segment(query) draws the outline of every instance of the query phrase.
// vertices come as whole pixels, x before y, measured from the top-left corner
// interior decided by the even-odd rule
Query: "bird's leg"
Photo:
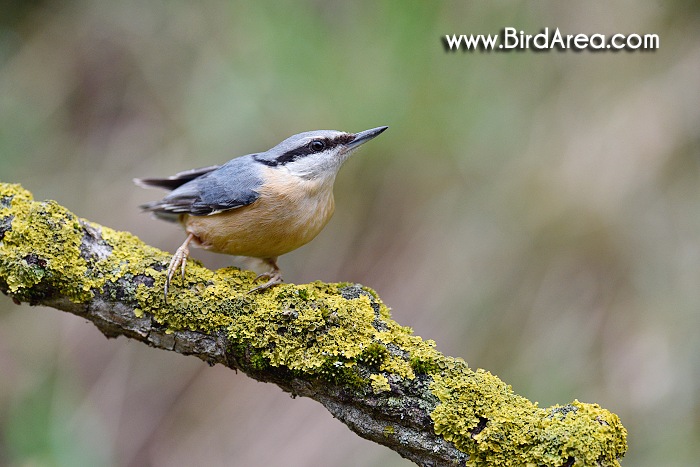
[[[167,296],[170,283],[178,267],[182,268],[181,269],[182,281],[184,285],[184,282],[186,265],[186,261],[189,255],[189,243],[196,237],[190,232],[182,245],[177,249],[170,262],[167,272],[166,285],[165,283],[164,294],[165,301],[167,304]]]
[[[283,279],[279,268],[276,263],[277,257],[271,258],[264,258],[263,261],[272,268],[267,272],[261,274],[256,277],[255,280],[262,278],[268,278],[269,280],[265,283],[250,290],[248,293],[264,290],[279,284],[283,283]]]

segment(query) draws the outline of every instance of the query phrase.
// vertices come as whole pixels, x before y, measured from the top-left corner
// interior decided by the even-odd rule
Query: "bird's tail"
[[[221,166],[215,165],[202,168],[194,169],[178,173],[166,178],[134,178],[133,180],[135,184],[144,188],[156,187],[168,190],[173,190],[186,183],[194,179],[219,168]]]

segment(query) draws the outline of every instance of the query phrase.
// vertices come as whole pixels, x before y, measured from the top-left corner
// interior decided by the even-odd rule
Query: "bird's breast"
[[[264,258],[280,256],[309,242],[322,230],[330,219],[334,211],[333,180],[325,181],[309,181],[266,167],[264,177],[265,181],[258,191],[260,196],[256,201],[249,205],[229,211],[208,216],[185,216],[183,220],[187,232],[192,233],[198,238],[202,247],[219,253]]]

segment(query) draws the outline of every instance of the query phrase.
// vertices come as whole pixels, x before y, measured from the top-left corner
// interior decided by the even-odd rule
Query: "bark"
[[[626,449],[626,433],[617,416],[596,405],[578,402],[542,409],[513,393],[509,386],[484,370],[472,371],[463,360],[444,356],[435,350],[433,341],[425,341],[392,320],[376,292],[356,284],[286,284],[259,294],[246,294],[253,284],[253,273],[232,268],[210,271],[190,260],[185,281],[176,280],[166,303],[163,299],[164,271],[170,255],[146,245],[130,234],[111,230],[79,218],[53,201],[36,202],[20,185],[0,184],[0,290],[16,302],[53,307],[88,319],[107,337],[125,336],[157,348],[195,356],[213,365],[219,363],[257,380],[274,383],[293,395],[313,398],[360,436],[391,448],[419,465],[618,465]]]

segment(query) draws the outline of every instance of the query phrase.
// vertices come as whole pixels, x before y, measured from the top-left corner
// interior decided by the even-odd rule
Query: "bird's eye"
[[[326,146],[325,142],[321,140],[314,140],[309,143],[309,147],[312,151],[316,152],[320,152],[324,150]]]

